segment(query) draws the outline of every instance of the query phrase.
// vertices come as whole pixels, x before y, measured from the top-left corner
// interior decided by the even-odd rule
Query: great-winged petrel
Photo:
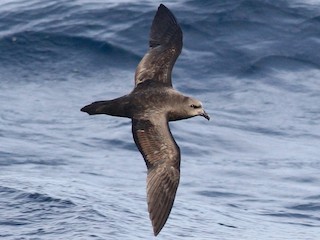
[[[132,118],[132,132],[135,143],[142,155],[146,163],[148,169],[147,182],[147,195],[148,209],[155,237],[160,232],[167,220],[173,205],[180,178],[180,150],[171,133],[169,127],[168,122],[190,118],[196,116],[202,116],[209,120],[210,118],[203,108],[202,103],[196,99],[184,95],[172,88],[171,75],[172,69],[176,60],[180,54],[182,47],[182,31],[173,14],[161,3],[152,23],[149,42],[149,50],[142,59],[137,67],[135,74],[135,86],[132,92],[127,95],[111,100],[94,102],[82,108],[81,111],[86,112],[91,115],[100,114],[105,114],[113,116]]]

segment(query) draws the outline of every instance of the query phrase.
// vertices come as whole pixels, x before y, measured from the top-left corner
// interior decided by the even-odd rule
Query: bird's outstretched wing
[[[176,60],[181,53],[182,45],[182,31],[175,18],[168,8],[167,8],[161,3],[154,18],[151,29],[149,43],[149,51],[145,55],[138,65],[136,70],[135,77],[135,86],[139,85],[138,84],[147,80],[159,81],[168,86],[172,86],[171,77],[172,70]]]
[[[134,140],[139,150],[143,156],[148,168],[147,185],[147,195],[148,209],[155,237],[160,232],[167,220],[173,205],[180,178],[180,150],[172,136],[166,119],[163,116],[163,120],[157,119],[157,124],[154,124],[151,120],[133,119],[132,122],[132,129]]]

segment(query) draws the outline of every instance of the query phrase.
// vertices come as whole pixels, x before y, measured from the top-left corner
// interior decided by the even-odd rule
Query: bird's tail
[[[114,116],[124,117],[128,117],[131,118],[130,109],[128,100],[126,96],[115,99],[103,101],[97,101],[85,106],[81,109],[82,112],[86,112],[90,115],[103,114]]]
[[[108,107],[107,101],[97,101],[85,106],[80,110],[83,112],[85,112],[89,114],[90,115],[103,114],[107,114],[107,112],[108,112],[106,108]]]

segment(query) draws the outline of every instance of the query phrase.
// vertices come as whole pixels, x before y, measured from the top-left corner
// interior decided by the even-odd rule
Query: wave
[[[319,212],[320,210],[320,204],[317,202],[312,202],[314,203],[300,204],[294,205],[286,208],[288,208],[288,209],[304,211],[308,211]]]
[[[26,191],[14,188],[2,186],[0,186],[0,191],[2,198],[8,199],[12,199],[15,205],[20,206],[23,204],[40,204],[38,203],[45,204],[49,204],[47,205],[51,207],[66,208],[76,206],[76,204],[69,200],[64,199],[50,196],[50,195],[44,193],[36,192],[26,192]],[[6,200],[7,204],[11,202]]]
[[[9,64],[27,64],[31,62],[38,62],[42,63],[47,60],[64,60],[66,56],[75,55],[78,51],[78,54],[99,56],[97,63],[102,58],[110,64],[125,58],[124,63],[132,61],[136,62],[140,57],[125,49],[106,42],[99,41],[86,37],[64,35],[52,33],[27,31],[12,35],[6,36],[0,43],[0,49],[3,51],[0,57],[0,61]]]
[[[252,63],[250,67],[245,70],[246,75],[247,74],[258,73],[256,72],[275,70],[285,70],[296,71],[310,69],[320,69],[320,65],[308,59],[304,59],[303,57],[299,58],[298,57],[275,55],[269,55],[271,56],[267,56],[259,58],[259,59]]]

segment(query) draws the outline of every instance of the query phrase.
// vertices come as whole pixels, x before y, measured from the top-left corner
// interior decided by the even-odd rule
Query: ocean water
[[[170,123],[173,134],[182,151],[181,181],[172,212],[158,239],[263,239],[317,240],[320,233],[320,1],[290,0],[243,0],[209,1],[183,0],[162,2],[176,15],[184,34],[184,49],[173,70],[173,84],[180,92],[199,98],[212,118],[208,123],[203,117]],[[133,88],[134,69],[147,49],[151,21],[160,2],[156,1],[76,0],[72,1],[54,0],[1,0],[0,5],[0,239],[154,239],[147,211],[145,187],[146,166],[131,137],[131,120],[106,116],[88,116],[79,109],[92,101],[109,99],[126,94]]]

